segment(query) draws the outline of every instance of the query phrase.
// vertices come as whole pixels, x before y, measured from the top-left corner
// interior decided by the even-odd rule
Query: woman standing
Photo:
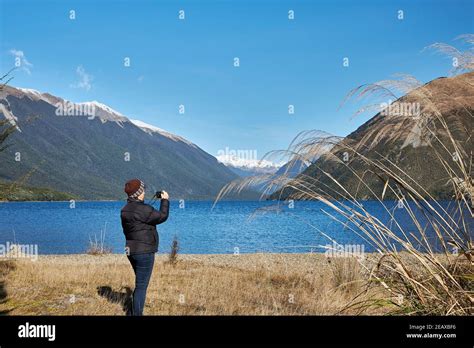
[[[124,190],[128,196],[127,203],[121,210],[121,221],[126,240],[126,252],[135,274],[135,288],[133,293],[132,306],[132,315],[137,316],[143,315],[143,310],[145,302],[147,288],[152,274],[155,256],[158,249],[159,239],[156,227],[157,225],[166,221],[169,214],[169,196],[167,192],[162,191],[161,196],[160,209],[156,210],[150,205],[144,203],[145,193],[145,185],[140,179],[133,179],[126,182]]]

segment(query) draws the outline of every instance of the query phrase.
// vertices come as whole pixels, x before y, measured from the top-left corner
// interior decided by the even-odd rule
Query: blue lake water
[[[160,239],[159,253],[168,253],[174,236],[178,237],[181,253],[208,253],[215,254],[260,252],[324,252],[324,246],[332,243],[319,232],[324,232],[341,244],[364,244],[365,251],[374,251],[373,247],[351,231],[329,217],[323,211],[331,212],[330,208],[319,202],[294,202],[293,208],[282,202],[220,202],[212,209],[213,202],[199,201],[186,201],[183,208],[177,201],[172,201],[169,220],[158,227]],[[100,238],[101,231],[105,231],[105,245],[112,247],[114,252],[122,254],[125,242],[120,223],[120,209],[124,204],[123,200],[115,202],[76,202],[75,208],[71,209],[69,202],[16,202],[0,203],[0,243],[13,242],[21,244],[38,244],[39,254],[57,254],[84,253],[88,247],[90,239]],[[394,210],[398,222],[406,229],[413,225],[405,209],[396,209],[397,202],[384,202],[387,206]],[[364,202],[364,207],[383,221],[388,222],[389,216],[378,202]],[[444,202],[445,205],[453,203]]]

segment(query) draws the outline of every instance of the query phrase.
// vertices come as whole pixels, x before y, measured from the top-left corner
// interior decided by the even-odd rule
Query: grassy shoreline
[[[378,298],[383,302],[383,290],[377,286],[365,294],[362,290],[364,270],[353,258],[328,258],[323,254],[206,254],[180,254],[175,265],[168,263],[168,255],[156,254],[154,274],[150,282],[145,310],[145,315],[313,315],[358,314],[354,309],[343,310],[358,295],[357,301],[369,298]],[[124,315],[127,300],[134,286],[133,273],[126,256],[119,254],[97,255],[76,254],[72,255],[39,255],[37,261],[25,259],[0,259],[0,314],[9,315]],[[363,314],[386,314],[392,305],[387,305],[364,310]],[[374,257],[368,253],[363,262],[368,265],[373,264]]]

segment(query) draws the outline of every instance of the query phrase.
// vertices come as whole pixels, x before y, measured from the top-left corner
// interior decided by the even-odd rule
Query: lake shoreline
[[[309,261],[320,264],[332,259],[343,258],[353,258],[363,262],[366,260],[373,261],[377,256],[380,257],[381,253],[373,252],[351,255],[343,254],[339,255],[335,253],[332,255],[327,252],[296,252],[292,253],[276,252],[250,252],[248,253],[227,253],[211,254],[213,253],[201,254],[191,253],[187,254],[179,253],[177,257],[177,261],[194,261],[239,268],[240,267],[246,268],[250,263],[254,262],[257,268],[261,262],[267,263],[270,262],[288,262],[293,263],[295,262],[304,263],[304,267],[310,266]],[[124,261],[128,263],[127,255],[123,253],[90,254],[85,253],[63,254],[43,254],[33,255],[9,254],[0,256],[0,262],[11,261],[30,262],[34,263],[38,261],[43,262],[49,262],[57,264],[61,262],[70,263],[105,263],[116,262],[120,263]],[[169,258],[169,253],[155,253],[155,262],[166,262]]]

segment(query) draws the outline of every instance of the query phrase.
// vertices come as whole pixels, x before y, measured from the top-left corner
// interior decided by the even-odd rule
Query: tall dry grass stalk
[[[100,234],[98,239],[96,234],[94,234],[94,238],[93,239],[90,235],[89,238],[89,245],[87,250],[86,251],[87,254],[92,255],[104,255],[112,253],[112,248],[106,245],[105,240],[107,224],[107,221],[104,226],[104,229],[101,229]]]
[[[217,197],[216,202],[230,192],[241,192],[245,187],[266,184],[267,189],[262,196],[280,187],[278,198],[287,198],[319,201],[329,208],[328,215],[347,229],[361,237],[380,254],[377,266],[369,268],[360,262],[368,275],[365,280],[366,290],[376,285],[385,288],[390,304],[396,307],[395,313],[417,314],[465,315],[474,313],[474,288],[472,224],[473,215],[472,204],[474,190],[472,176],[472,140],[467,139],[472,135],[472,128],[465,133],[465,139],[459,139],[458,123],[452,121],[452,110],[460,110],[466,114],[471,125],[474,119],[472,105],[446,95],[437,93],[411,76],[403,75],[397,80],[386,80],[357,87],[348,94],[347,98],[379,97],[396,99],[394,103],[415,101],[421,104],[420,114],[409,119],[402,118],[373,129],[368,127],[359,139],[341,139],[316,131],[300,133],[287,150],[270,152],[266,157],[285,156],[290,158],[290,164],[313,162],[311,176],[307,170],[295,178],[290,177],[287,172],[278,176],[273,175],[257,176],[235,181],[225,186]],[[436,200],[431,190],[415,176],[397,164],[395,160],[385,155],[380,145],[386,138],[406,137],[416,141],[419,148],[429,149],[443,169],[453,193],[453,199],[448,207]],[[359,189],[369,192],[372,199],[378,202],[391,219],[386,223],[366,209],[358,194]],[[392,209],[386,200],[389,195],[402,205],[415,230],[407,230]],[[463,69],[470,71],[473,65],[472,51],[461,54],[456,51]],[[358,184],[348,187],[341,176],[336,177],[328,168],[343,167],[346,177],[350,176]],[[380,301],[354,299],[350,307],[366,308],[375,305],[380,305]],[[367,183],[368,176],[376,176],[382,186],[381,190]],[[469,74],[462,81],[472,87],[474,74]],[[464,35],[465,42],[474,43],[474,35]],[[361,108],[359,112],[369,111],[378,103]],[[344,161],[340,156],[346,152],[352,160]],[[430,48],[443,48],[443,53],[447,53],[447,46],[435,46]],[[312,226],[328,238],[333,240],[316,226]],[[427,228],[433,231],[434,236],[427,235]],[[313,160],[321,157],[320,161]]]

